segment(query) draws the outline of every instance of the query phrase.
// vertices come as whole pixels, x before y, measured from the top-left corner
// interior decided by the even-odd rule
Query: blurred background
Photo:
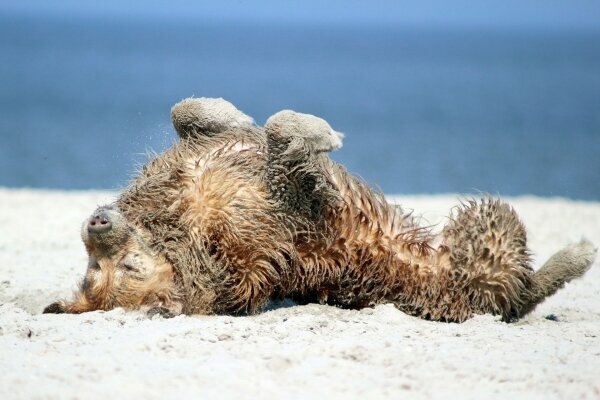
[[[331,156],[373,185],[390,194],[487,192],[500,195],[530,194],[600,201],[600,1],[572,0],[436,1],[420,2],[335,0],[269,1],[132,1],[108,0],[103,2],[4,0],[0,4],[0,186],[72,189],[102,188],[117,189],[125,186],[150,149],[160,153],[176,140],[169,118],[170,106],[185,97],[224,97],[263,125],[267,117],[284,107],[321,116],[346,135],[344,147]]]

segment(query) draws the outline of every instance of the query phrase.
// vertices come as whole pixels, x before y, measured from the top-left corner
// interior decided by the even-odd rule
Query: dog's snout
[[[101,233],[108,232],[112,228],[112,224],[107,214],[103,212],[98,212],[89,219],[87,228],[89,233]]]

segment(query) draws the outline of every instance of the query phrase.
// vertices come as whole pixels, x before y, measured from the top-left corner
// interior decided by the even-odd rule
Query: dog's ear
[[[61,314],[66,312],[63,303],[58,301],[51,304],[45,307],[43,311],[44,314]]]

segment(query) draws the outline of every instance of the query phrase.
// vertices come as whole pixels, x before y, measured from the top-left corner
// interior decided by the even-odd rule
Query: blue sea
[[[600,201],[600,32],[571,30],[477,29],[309,24],[283,24],[258,22],[180,21],[176,19],[42,17],[0,14],[0,186],[70,189],[106,188],[115,189],[125,186],[149,151],[161,152],[177,140],[169,118],[170,106],[187,96],[225,97],[261,124],[274,112],[286,108],[321,116],[347,135],[343,149],[331,155],[354,173],[388,193],[486,192],[501,195],[533,194]]]

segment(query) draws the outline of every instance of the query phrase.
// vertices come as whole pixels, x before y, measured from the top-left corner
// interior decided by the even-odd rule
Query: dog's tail
[[[596,255],[596,250],[591,242],[584,240],[579,243],[569,246],[553,255],[537,272],[533,270],[530,256],[526,244],[526,235],[525,228],[512,208],[501,201],[490,199],[485,199],[479,202],[471,201],[460,207],[443,231],[444,242],[449,248],[451,262],[455,270],[466,274],[468,283],[465,287],[473,312],[499,314],[505,322],[514,321],[534,310],[545,298],[554,294],[568,282],[583,275],[591,267]]]
[[[581,277],[590,268],[596,257],[597,250],[591,242],[584,239],[561,250],[556,253],[534,274],[532,285],[524,303],[519,309],[517,318],[521,317],[534,310],[536,306],[555,293],[567,283],[574,279]]]

